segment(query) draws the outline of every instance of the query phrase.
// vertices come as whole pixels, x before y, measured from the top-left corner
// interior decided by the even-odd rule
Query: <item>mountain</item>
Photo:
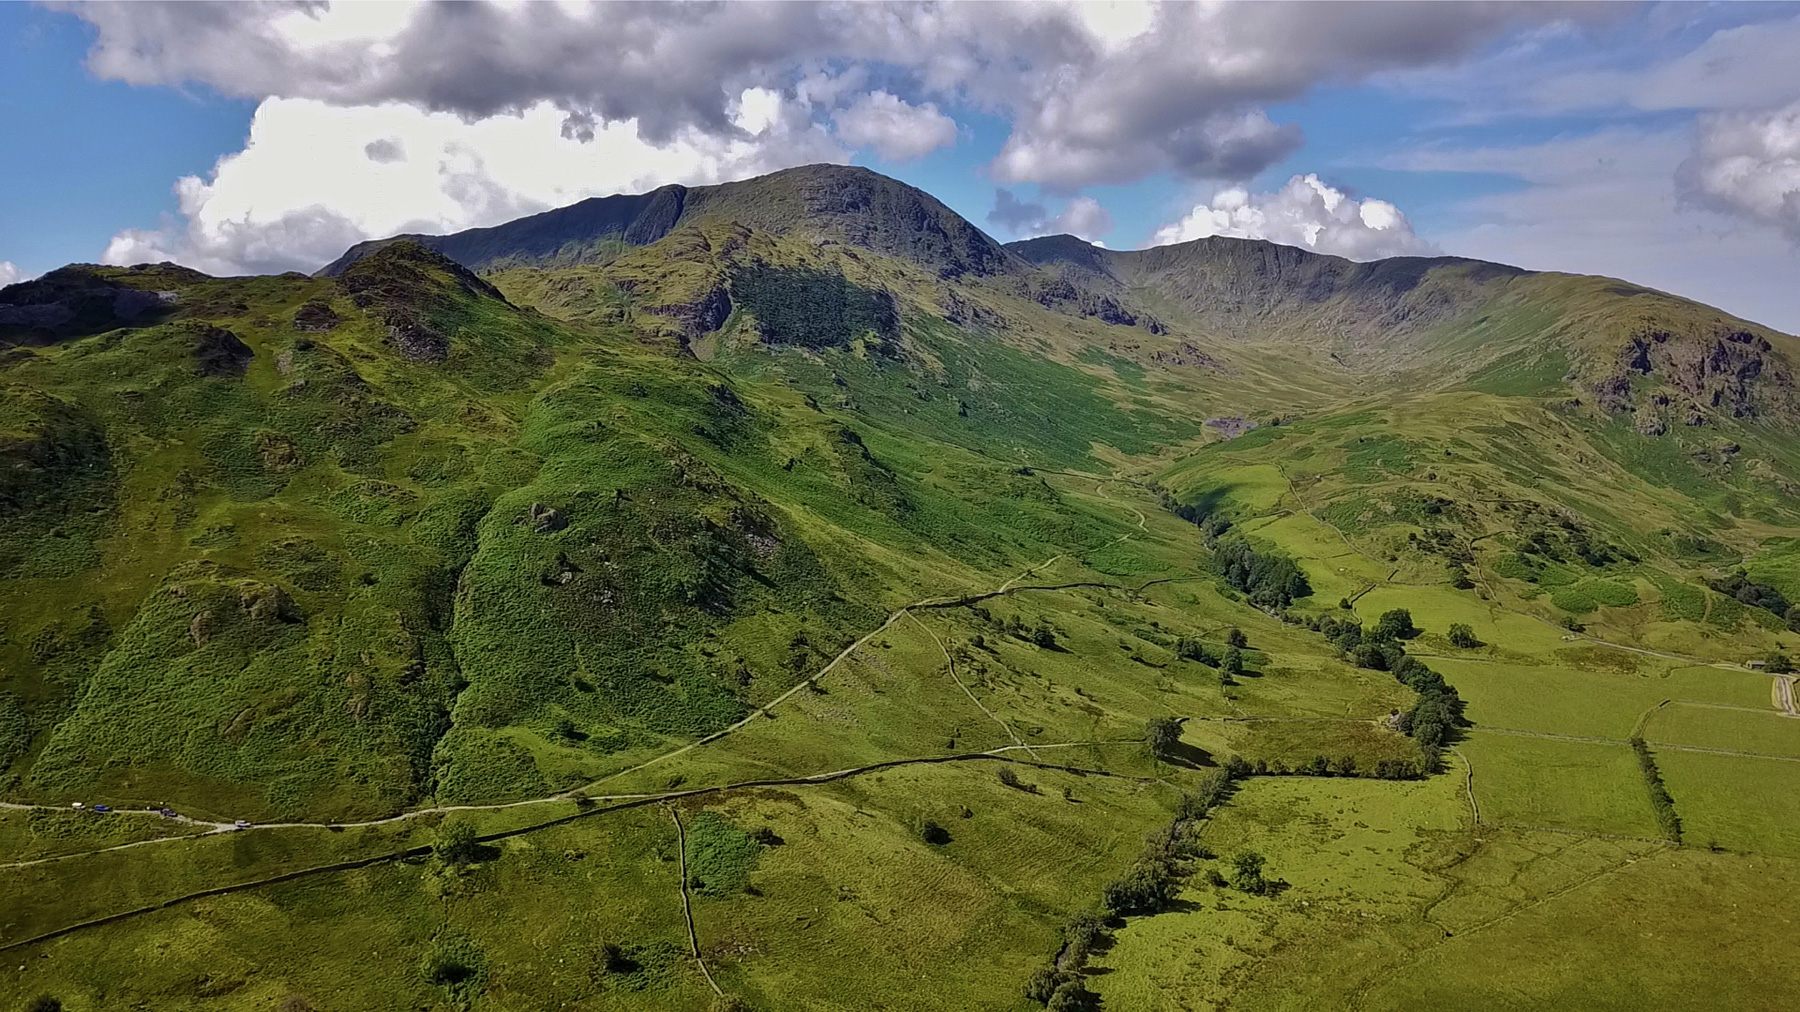
[[[1016,272],[1023,266],[994,241],[927,193],[876,173],[855,167],[821,164],[790,169],[744,181],[697,187],[667,185],[646,194],[598,197],[489,228],[473,229],[444,236],[407,235],[394,238],[414,240],[478,271],[513,266],[563,266],[606,261],[624,248],[651,245],[683,225],[713,217],[779,235],[802,235],[814,241],[843,243],[927,265],[945,277]],[[331,277],[391,239],[360,243],[318,273]]]
[[[484,230],[363,243],[317,274],[218,279],[171,264],[66,267],[0,294],[0,947],[20,958],[0,1001],[63,1008],[1086,1008],[1298,1008],[1545,1007],[1783,1007],[1800,998],[1752,908],[1800,900],[1789,659],[1800,640],[1800,468],[1791,337],[1627,282],[1438,257],[1361,263],[1235,238],[1112,252],[1064,235],[1001,245],[923,192],[862,169],[815,165],[736,183],[600,198]]]

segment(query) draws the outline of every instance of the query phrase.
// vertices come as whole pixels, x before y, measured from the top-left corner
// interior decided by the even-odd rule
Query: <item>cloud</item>
[[[1185,217],[1156,230],[1150,245],[1166,245],[1212,236],[1260,239],[1362,261],[1405,255],[1430,255],[1440,252],[1436,246],[1415,234],[1410,223],[1394,204],[1372,198],[1356,199],[1310,175],[1294,176],[1276,193],[1252,194],[1239,186],[1217,192],[1209,203],[1196,205]]]
[[[1674,176],[1681,198],[1723,213],[1774,226],[1795,243],[1800,243],[1800,101],[1778,110],[1756,113],[1715,113],[1699,117],[1693,153],[1679,165]]]
[[[833,116],[837,134],[842,140],[854,147],[873,147],[881,159],[892,162],[912,160],[956,143],[957,126],[954,120],[940,112],[935,104],[911,105],[888,91],[876,91],[864,95],[848,108],[837,111]]]
[[[1112,229],[1114,221],[1095,198],[1083,196],[1072,199],[1059,214],[1051,215],[1044,204],[1020,200],[1011,190],[1000,188],[996,190],[995,204],[986,217],[989,223],[1019,238],[1053,234],[1071,234],[1091,242]]]
[[[15,264],[9,261],[0,261],[0,288],[27,280],[25,272]]]
[[[692,130],[663,146],[648,143],[631,123],[598,124],[585,142],[562,134],[563,112],[544,102],[517,115],[471,121],[402,104],[340,108],[313,100],[274,99],[263,102],[253,117],[245,149],[221,158],[206,177],[186,176],[175,185],[180,217],[149,229],[127,229],[114,237],[102,260],[112,264],[172,259],[214,274],[316,269],[359,240],[407,231],[444,232],[492,224],[596,195],[647,190],[668,182],[704,184],[816,161],[845,161],[848,154],[819,126],[776,94],[749,90],[732,107],[742,138],[722,138]],[[372,157],[391,148],[412,157],[385,159]]]
[[[1400,152],[1378,162],[1384,168],[1406,171],[1497,173],[1514,177],[1522,187],[1463,200],[1451,208],[1452,220],[1433,235],[1451,253],[1544,270],[1607,275],[1688,297],[1791,333],[1800,332],[1800,308],[1790,294],[1800,290],[1800,259],[1778,231],[1679,197],[1674,180],[1676,166],[1693,155],[1693,140],[1683,128],[1648,129],[1616,127],[1532,144],[1425,148]]]
[[[405,153],[404,146],[398,138],[380,138],[365,145],[363,149],[366,157],[371,161],[379,163],[388,163],[405,160]]]
[[[401,103],[474,121],[548,106],[562,113],[562,130],[582,140],[598,125],[632,122],[644,143],[659,147],[696,134],[743,140],[732,108],[746,89],[769,89],[829,116],[841,100],[846,141],[906,152],[945,136],[946,123],[920,115],[930,98],[1005,117],[1013,129],[991,170],[1001,182],[1034,182],[1069,190],[1091,183],[1128,182],[1167,170],[1195,177],[1244,178],[1290,153],[1302,140],[1296,128],[1271,123],[1262,107],[1297,98],[1319,84],[1354,82],[1381,72],[1454,62],[1520,26],[1594,15],[1589,5],[1011,4],[746,4],[282,4],[198,5],[149,3],[79,5],[72,9],[97,28],[87,64],[100,77],[145,86],[203,82],[231,96],[308,99],[349,108]],[[870,67],[903,84],[856,98],[805,86],[832,81],[828,68]]]

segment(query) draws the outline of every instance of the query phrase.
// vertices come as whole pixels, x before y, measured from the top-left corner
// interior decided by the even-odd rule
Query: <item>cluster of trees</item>
[[[1783,652],[1776,650],[1769,654],[1765,662],[1765,670],[1772,674],[1786,674],[1791,673],[1795,670],[1792,660]]]
[[[1800,606],[1792,605],[1777,588],[1751,580],[1743,570],[1739,570],[1721,579],[1708,581],[1712,590],[1731,597],[1746,605],[1768,611],[1783,618],[1790,630],[1800,632]]]
[[[1221,669],[1227,676],[1243,674],[1245,666],[1243,650],[1248,646],[1246,635],[1236,627],[1231,627],[1227,633],[1225,650],[1215,654],[1207,644],[1195,637],[1181,637],[1176,644],[1175,651],[1179,657],[1197,662],[1206,666]]]
[[[1660,829],[1668,839],[1677,843],[1681,841],[1682,826],[1680,818],[1675,810],[1673,801],[1664,784],[1654,759],[1642,737],[1634,735],[1630,740],[1641,773],[1645,781]]]
[[[1053,626],[1041,619],[1034,625],[1028,624],[1016,614],[996,621],[989,610],[980,606],[972,606],[970,611],[984,622],[990,624],[1001,633],[1023,641],[1033,643],[1045,649],[1055,649],[1057,645],[1057,635]],[[984,645],[979,636],[974,641],[978,647]]]
[[[1464,623],[1453,623],[1448,630],[1448,639],[1453,646],[1463,649],[1471,649],[1483,645],[1476,636],[1471,626]]]
[[[1253,605],[1267,609],[1286,609],[1295,599],[1311,595],[1312,590],[1304,573],[1292,559],[1272,553],[1260,553],[1242,540],[1220,543],[1214,550],[1212,561],[1213,568],[1229,586],[1245,594]]]
[[[1163,488],[1156,488],[1162,508],[1199,527],[1204,543],[1210,546],[1233,526],[1233,521],[1212,503],[1207,501],[1191,504],[1182,504]]]
[[[1108,935],[1108,926],[1115,917],[1156,913],[1166,908],[1191,870],[1191,862],[1213,857],[1197,840],[1199,821],[1231,793],[1233,779],[1223,768],[1203,772],[1194,790],[1184,793],[1168,826],[1153,831],[1145,837],[1143,850],[1125,874],[1104,886],[1102,897],[1103,911],[1079,911],[1064,924],[1062,948],[1050,963],[1036,970],[1026,982],[1025,996],[1044,1005],[1051,1012],[1087,1012],[1098,1007],[1097,998],[1085,988],[1081,974],[1092,949]]]
[[[1372,629],[1365,630],[1356,618],[1340,618],[1329,615],[1314,616],[1307,621],[1308,626],[1324,635],[1345,658],[1364,668],[1391,672],[1395,678],[1419,695],[1413,707],[1395,720],[1396,729],[1414,738],[1421,748],[1424,772],[1436,771],[1440,748],[1455,727],[1463,723],[1464,701],[1440,674],[1406,653],[1401,641],[1418,633],[1406,608],[1385,612]]]

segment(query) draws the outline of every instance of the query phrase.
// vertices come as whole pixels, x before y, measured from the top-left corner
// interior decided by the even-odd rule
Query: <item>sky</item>
[[[1261,238],[1360,260],[1400,255],[1462,255],[1538,269],[1609,275],[1683,295],[1795,334],[1800,323],[1800,4],[1209,4],[307,3],[169,4],[0,3],[0,285],[74,262],[176,261],[216,275],[316,269],[362,238],[485,226],[596,195],[732,180],[813,161],[862,164],[927,190],[1002,241],[1061,232],[1120,249],[1219,235]]]

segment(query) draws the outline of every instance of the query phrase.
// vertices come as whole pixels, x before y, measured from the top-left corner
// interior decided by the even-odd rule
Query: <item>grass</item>
[[[1646,838],[1658,836],[1657,824],[1632,752],[1623,742],[1617,745],[1477,733],[1459,747],[1468,757],[1475,770],[1474,788],[1484,821],[1534,828],[1547,828]]]
[[[1792,789],[1794,763],[1768,759],[1687,752],[1666,748],[1655,748],[1656,761],[1681,816],[1684,840],[1692,847],[1718,846],[1732,851],[1800,858],[1800,803]]]

